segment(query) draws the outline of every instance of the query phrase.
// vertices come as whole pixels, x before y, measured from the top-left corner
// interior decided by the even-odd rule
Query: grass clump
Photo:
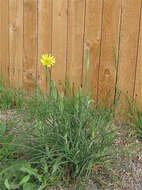
[[[114,132],[111,128],[111,112],[103,112],[102,110],[99,112],[94,109],[91,109],[85,97],[78,96],[74,98],[63,98],[59,97],[56,101],[55,99],[50,99],[46,101],[46,106],[48,107],[48,111],[46,117],[42,120],[36,118],[34,125],[30,127],[30,129],[26,131],[26,135],[24,140],[24,144],[27,148],[27,151],[25,151],[25,155],[29,158],[30,162],[41,164],[41,161],[43,161],[48,165],[50,165],[49,171],[62,179],[65,177],[69,179],[73,179],[81,177],[87,177],[91,175],[92,168],[94,164],[104,164],[106,159],[107,160],[111,158],[110,152],[115,136]],[[40,115],[40,112],[37,113]]]
[[[103,168],[102,178],[107,174],[106,169],[109,161],[111,163],[113,159],[112,148],[116,136],[115,132],[112,128],[113,115],[112,115],[111,111],[105,108],[98,109],[94,109],[95,103],[92,102],[89,96],[83,96],[80,88],[80,92],[75,96],[65,96],[58,94],[56,98],[52,96],[44,95],[40,93],[35,95],[30,95],[29,98],[23,108],[23,122],[20,127],[14,129],[12,134],[16,133],[16,138],[12,141],[11,146],[13,147],[10,151],[14,161],[9,161],[8,163],[6,172],[0,173],[0,176],[3,176],[3,184],[8,183],[11,187],[16,186],[20,188],[26,184],[31,184],[35,185],[37,189],[41,187],[45,187],[47,188],[52,186],[56,187],[62,184],[63,186],[69,184],[81,183],[91,179],[101,184],[103,180],[101,181],[99,170]],[[26,170],[20,169],[27,166],[29,170],[25,169]],[[22,180],[27,180],[26,183],[19,182]],[[35,171],[35,175],[30,173],[30,171]],[[25,122],[25,118],[28,118],[28,123]],[[2,166],[1,171],[6,170]],[[23,162],[19,164],[19,159]],[[1,163],[5,163],[3,159]],[[21,172],[21,175],[17,174]]]
[[[3,129],[2,138],[3,139],[12,135],[13,139],[9,142],[2,141],[2,147],[7,146],[7,153],[5,150],[7,161],[6,163],[0,151],[1,162],[0,169],[0,186],[2,190],[7,190],[18,189],[29,190],[36,189],[40,190],[49,189],[52,187],[65,187],[71,185],[76,185],[75,189],[79,189],[87,184],[89,180],[101,187],[108,184],[113,179],[109,169],[112,163],[115,163],[114,151],[112,151],[116,137],[116,133],[112,127],[113,117],[112,111],[105,106],[100,108],[92,98],[91,94],[87,88],[87,75],[86,77],[84,87],[78,87],[77,92],[67,80],[65,83],[64,93],[60,93],[56,87],[55,83],[50,79],[48,67],[47,72],[50,94],[43,94],[38,87],[35,94],[23,96],[20,92],[5,89],[4,84],[0,88],[0,92],[1,100],[0,105],[4,108],[15,108],[16,110],[20,110],[20,120],[14,128],[7,130]],[[44,55],[43,60],[44,65],[53,65],[54,60],[53,57]],[[89,64],[89,57],[87,53],[86,66],[86,72],[88,72]],[[0,150],[4,151],[1,147]]]
[[[133,128],[134,129],[139,140],[142,140],[142,111],[141,109],[135,102],[130,99],[128,99],[129,107],[129,112],[128,116],[130,120],[130,124]]]

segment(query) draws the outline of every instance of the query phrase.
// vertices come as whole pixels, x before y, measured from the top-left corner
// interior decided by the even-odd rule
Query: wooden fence
[[[89,47],[90,57],[90,69],[89,73],[93,73],[92,89],[95,98],[98,93],[99,100],[103,101],[106,94],[110,93],[109,100],[111,104],[114,100],[117,88],[118,88],[132,97],[134,97],[137,101],[142,103],[142,21],[141,17],[142,13],[142,0],[0,0],[0,69],[5,78],[7,85],[23,86],[28,90],[34,89],[33,77],[35,78],[43,91],[47,92],[47,80],[45,70],[39,61],[42,53],[50,53],[56,57],[56,63],[51,72],[52,77],[60,86],[62,81],[68,76],[72,82],[79,84],[83,81],[85,70],[85,50]]]

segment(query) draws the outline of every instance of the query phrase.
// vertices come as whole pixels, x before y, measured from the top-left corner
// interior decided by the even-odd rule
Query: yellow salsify
[[[41,63],[45,66],[50,68],[50,67],[54,65],[55,61],[55,60],[54,56],[52,56],[49,54],[43,54],[41,57]]]

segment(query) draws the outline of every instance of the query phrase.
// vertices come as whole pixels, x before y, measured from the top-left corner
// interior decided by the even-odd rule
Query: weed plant
[[[6,87],[3,77],[1,77],[0,84],[0,108],[3,110],[12,109],[14,108],[19,109],[17,108],[21,109],[24,103],[24,97],[26,96],[25,91],[24,91],[20,89],[12,88],[14,89],[10,88],[6,88]]]
[[[9,160],[6,165],[1,153],[0,154],[1,159],[0,174],[0,186],[2,190],[11,190],[15,189],[32,190],[39,190],[50,189],[53,187],[67,186],[70,184],[78,184],[77,190],[82,183],[88,183],[89,179],[100,185],[103,185],[105,180],[112,177],[108,172],[108,167],[115,161],[112,149],[116,135],[114,129],[112,129],[113,115],[110,109],[105,106],[100,108],[92,98],[91,94],[84,89],[80,87],[75,91],[69,81],[65,81],[65,94],[60,93],[56,87],[54,81],[50,81],[51,86],[51,90],[50,94],[43,94],[38,87],[36,94],[30,95],[24,101],[24,105],[21,101],[11,90],[6,93],[7,98],[3,95],[5,92],[3,87],[1,87],[1,99],[1,105],[7,108],[11,108],[13,101],[17,103],[23,112],[22,118],[23,122],[19,127],[16,127],[16,131],[11,131],[15,138],[10,142],[2,142],[2,147],[6,145],[11,147],[7,156]],[[2,140],[5,136],[5,128],[3,127]],[[88,71],[89,56],[88,55],[86,69]],[[4,98],[6,103],[2,102]],[[1,147],[0,150],[4,150]]]
[[[63,185],[72,184],[90,179],[94,180],[101,183],[99,169],[104,168],[103,174],[105,177],[104,171],[108,171],[106,169],[109,161],[111,163],[113,159],[112,148],[116,136],[114,131],[112,128],[113,115],[111,111],[105,107],[103,108],[93,109],[96,107],[96,103],[92,101],[90,96],[83,96],[81,89],[80,89],[79,93],[73,96],[67,96],[61,95],[57,92],[57,97],[42,94],[40,91],[35,95],[30,95],[29,98],[24,106],[23,125],[16,129],[14,133],[18,134],[15,139],[11,143],[10,153],[13,158],[13,165],[10,160],[6,170],[2,166],[0,176],[3,176],[3,185],[11,189],[14,187],[23,188],[28,184],[31,189],[36,187],[36,189],[43,187],[57,186],[61,184]],[[30,170],[22,170],[23,167],[28,167]],[[34,175],[29,172],[34,170],[36,174]],[[26,118],[28,118],[28,124],[24,123]],[[10,143],[7,142],[2,144],[8,145]],[[19,159],[23,162],[19,164]],[[4,159],[2,159],[2,163],[4,163]]]

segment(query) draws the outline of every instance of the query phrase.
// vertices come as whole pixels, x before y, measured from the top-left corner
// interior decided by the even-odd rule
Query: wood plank
[[[52,40],[52,55],[55,56],[56,60],[56,62],[53,68],[52,69],[51,76],[52,78],[56,83],[59,89],[62,89],[62,81],[66,80],[65,79],[66,69],[66,61],[67,35],[67,1],[61,0],[59,1],[53,1],[53,21]]]
[[[135,74],[135,73],[137,54],[138,37],[139,31],[140,9],[141,7],[141,0],[134,0],[136,1],[130,0],[125,0],[123,1],[122,2],[122,24],[121,29],[120,48],[120,52],[118,68],[118,77],[117,86],[122,92],[127,94],[129,96],[133,97],[134,88]],[[127,104],[123,95],[122,94],[120,99],[122,104],[127,107]]]
[[[86,7],[85,26],[85,39],[84,43],[85,43],[84,53],[84,57],[83,76],[83,83],[85,82],[86,70],[85,60],[86,56],[86,48],[90,49],[89,50],[89,58],[90,62],[88,74],[88,80],[87,84],[93,94],[93,98],[96,99],[97,99],[98,80],[99,68],[100,51],[101,41],[101,30],[102,12],[103,0],[99,0],[93,1],[95,0],[89,0],[91,1],[86,1]]]
[[[104,103],[104,102],[107,96],[107,102],[109,106],[113,105],[115,93],[116,73],[116,67],[115,62],[118,58],[118,54],[119,38],[120,26],[121,6],[121,0],[114,1],[110,0],[104,0],[103,11],[103,15],[102,34],[102,38],[101,47],[99,75],[98,94],[99,102]],[[116,55],[114,55],[114,50],[116,53]]]
[[[141,107],[142,107],[142,6],[141,8],[141,12],[140,27],[139,39],[138,48],[138,55],[137,62],[136,73],[135,86],[134,95],[134,99],[138,106]]]
[[[43,1],[39,1],[38,22],[38,57],[37,74],[38,83],[40,87],[40,88],[43,92],[47,92],[47,84],[48,86],[47,80],[47,76],[45,66],[44,68],[40,61],[41,57],[42,54],[51,53],[52,53],[52,0],[41,0]]]
[[[9,24],[8,17],[8,0],[0,0],[0,74],[2,74],[5,79],[6,84],[8,87],[9,83],[9,53],[9,26],[8,22]]]
[[[32,79],[36,80],[36,75],[37,57],[37,0],[24,0],[24,53],[23,72],[23,82],[24,88],[30,92],[35,88],[35,84]]]
[[[83,0],[69,0],[68,20],[68,38],[67,57],[67,75],[71,83],[74,85],[80,86],[82,82],[83,68],[84,50],[84,33],[85,15],[85,1]]]
[[[10,74],[9,72],[10,82],[10,86],[19,87],[23,86],[22,85],[22,70],[23,52],[23,0],[19,1],[20,0],[10,0],[9,3],[9,48],[10,64],[9,68]]]

